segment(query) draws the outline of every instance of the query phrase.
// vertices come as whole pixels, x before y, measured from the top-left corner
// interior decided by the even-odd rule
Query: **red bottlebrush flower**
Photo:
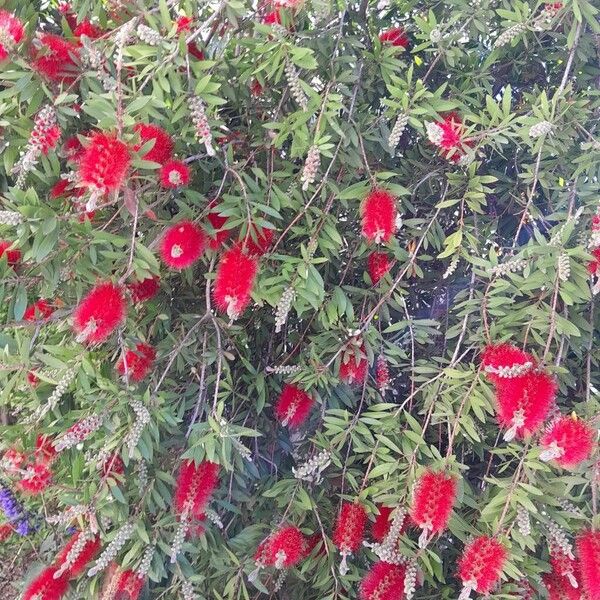
[[[12,14],[4,10],[0,10],[0,41],[0,61],[5,60],[8,56],[8,51],[22,40],[24,36],[24,27],[22,22]]]
[[[62,149],[67,159],[73,161],[77,161],[83,154],[85,150],[78,136],[74,135],[66,139],[63,145]]]
[[[406,573],[406,569],[404,565],[396,565],[384,562],[377,562],[371,568],[361,581],[360,588],[360,600],[402,600],[404,597],[404,582]]]
[[[274,230],[266,228],[258,228],[252,225],[252,230],[248,232],[243,242],[244,251],[251,256],[259,257],[267,253],[272,244],[274,236]]]
[[[545,449],[539,457],[543,460],[553,460],[563,468],[573,468],[590,457],[594,446],[595,432],[586,422],[579,419],[575,416],[562,416],[553,422],[540,440],[541,446]]]
[[[53,446],[52,439],[47,435],[38,435],[36,440],[35,457],[36,462],[43,464],[50,464],[56,456],[57,452]]]
[[[65,574],[54,579],[57,569],[53,567],[48,567],[41,572],[28,586],[24,593],[23,600],[59,600],[64,596],[68,589],[68,576]]]
[[[34,44],[34,48],[32,52],[32,65],[33,69],[50,81],[59,83],[64,82],[69,83],[75,80],[77,73],[76,61],[79,61],[79,50],[78,46],[62,37],[48,33],[41,33]]]
[[[13,529],[11,525],[6,523],[0,525],[0,542],[2,542],[9,538],[12,534],[13,533]]]
[[[262,23],[266,25],[274,25],[276,24],[281,25],[282,21],[280,12],[279,8],[266,14],[262,19]]]
[[[208,244],[209,248],[213,250],[218,250],[229,237],[231,236],[232,230],[228,229],[222,229],[227,222],[228,218],[223,216],[220,216],[218,206],[208,214],[206,218],[214,230],[214,234],[206,233],[209,237]],[[214,204],[214,200],[209,206],[209,208],[213,208]]]
[[[404,29],[400,27],[394,27],[380,33],[379,35],[379,39],[382,44],[388,44],[395,47],[401,47],[406,49],[409,47],[410,43],[409,39]]]
[[[141,157],[145,160],[163,164],[170,159],[174,148],[174,143],[171,137],[165,130],[158,126],[150,124],[136,124],[133,130],[140,135],[141,143],[134,146],[134,151],[139,151],[142,146],[148,142],[154,139],[154,146]]]
[[[339,378],[349,384],[359,384],[364,382],[368,372],[368,360],[365,353],[364,344],[361,344],[357,354],[355,346],[350,344],[342,355],[342,359],[339,370]]]
[[[130,164],[130,158],[128,146],[118,139],[115,134],[96,132],[91,135],[88,146],[81,155],[79,166],[79,174],[82,183],[95,191],[102,193],[114,191],[120,188],[123,182]]]
[[[548,593],[548,600],[582,600],[581,591],[577,588],[573,588],[565,578],[560,577],[553,573],[548,573],[541,576]]]
[[[588,596],[588,600],[600,600],[600,531],[587,530],[580,533],[577,538],[576,543],[583,587]]]
[[[52,200],[54,200],[62,198],[66,198],[72,195],[73,191],[68,189],[72,183],[66,179],[59,179],[53,186],[50,191],[49,195]]]
[[[101,36],[103,32],[100,28],[92,24],[89,19],[84,19],[73,29],[73,33],[75,37],[80,37],[84,35],[91,39],[95,39]]]
[[[124,475],[125,471],[125,465],[123,461],[119,455],[114,453],[105,459],[102,465],[102,472],[104,477],[109,477],[112,475]]]
[[[333,542],[340,551],[344,554],[350,554],[356,552],[360,547],[364,538],[364,534],[367,521],[367,514],[363,505],[356,503],[344,502],[337,519],[335,530],[333,536]]]
[[[191,31],[191,25],[194,18],[183,15],[176,18],[176,29],[177,33],[187,32]]]
[[[597,275],[600,265],[600,248],[595,248],[591,253],[594,257],[592,261],[587,264],[587,268],[588,272],[592,275]]]
[[[36,386],[39,382],[40,380],[33,371],[28,371],[27,376],[27,382],[32,386]]]
[[[393,195],[384,190],[374,190],[367,195],[362,205],[362,233],[368,241],[377,243],[388,242],[392,237],[396,230],[396,200]]]
[[[524,375],[506,379],[496,388],[497,417],[500,424],[509,428],[504,437],[506,441],[512,440],[515,436],[521,439],[539,430],[553,406],[556,392],[556,385],[551,376],[541,371],[529,371]]]
[[[264,89],[260,82],[256,79],[254,79],[251,84],[250,87],[250,92],[252,96],[258,97],[262,96]]]
[[[44,299],[40,299],[27,307],[23,316],[24,320],[32,322],[38,320],[47,319],[53,314],[54,310],[48,302]]]
[[[579,583],[577,575],[579,575],[579,568],[573,557],[568,555],[558,544],[550,544],[550,563],[552,567],[552,574],[565,579],[569,587],[575,588],[579,588]]]
[[[410,516],[413,522],[423,530],[419,543],[421,548],[425,546],[432,534],[440,533],[446,529],[456,497],[456,481],[454,477],[444,472],[435,472],[427,469],[419,479],[416,484]]]
[[[209,461],[204,461],[196,465],[193,461],[185,460],[181,465],[176,487],[174,500],[176,512],[180,515],[186,515],[189,517],[199,518],[203,514],[211,496],[218,484],[219,465]]]
[[[77,532],[72,535],[70,539],[57,556],[53,566],[57,569],[64,569],[65,575],[68,579],[73,579],[80,575],[85,569],[88,564],[96,555],[100,549],[102,543],[98,535],[90,539],[86,539],[84,544],[80,551],[76,556],[69,564],[65,565],[69,553],[82,534],[82,532]]]
[[[389,371],[386,359],[383,355],[380,355],[377,360],[376,365],[376,375],[375,373],[377,387],[380,391],[384,391],[388,387],[390,378],[389,375]]]
[[[27,467],[24,477],[18,482],[18,486],[24,491],[34,495],[40,493],[46,489],[50,484],[52,476],[52,472],[46,464],[38,463]]]
[[[73,326],[78,335],[78,339],[91,343],[103,343],[121,323],[125,319],[126,305],[121,287],[108,282],[96,285],[82,300],[75,310]]]
[[[482,365],[486,374],[487,378],[495,384],[500,384],[508,378],[514,377],[525,374],[529,370],[537,366],[537,362],[533,356],[511,344],[506,343],[496,344],[491,344],[486,346],[482,354]]]
[[[283,426],[289,426],[290,428],[297,427],[303,423],[307,418],[314,404],[314,400],[309,394],[295,386],[290,384],[285,384],[283,389],[275,405],[275,414]]]
[[[480,536],[472,541],[464,548],[463,553],[458,565],[458,575],[462,582],[464,587],[487,595],[500,579],[502,571],[507,558],[507,552],[504,546],[496,540],[487,536]]]
[[[119,360],[116,367],[118,372],[123,376],[127,375],[132,381],[137,382],[142,381],[150,371],[156,356],[156,351],[151,345],[143,343],[137,343],[135,350],[127,350],[124,357]]]
[[[34,133],[32,131],[31,142],[37,141],[39,145],[41,152],[46,156],[50,150],[56,147],[61,136],[61,131],[57,124],[48,128],[43,132],[43,136],[38,137],[36,141]]]
[[[368,267],[370,278],[374,286],[391,270],[392,262],[386,253],[382,252],[372,252],[368,258]]]
[[[224,253],[218,265],[214,287],[214,297],[217,307],[228,315],[229,319],[236,319],[246,308],[250,302],[252,290],[258,269],[257,259],[245,254],[239,245],[236,245]]]
[[[182,161],[173,159],[165,163],[160,170],[160,180],[163,187],[174,189],[188,185],[190,180],[190,168]]]
[[[144,584],[144,579],[139,577],[137,573],[131,570],[125,570],[120,574],[115,591],[115,600],[136,600],[138,599]]]
[[[3,469],[9,473],[18,473],[21,469],[25,462],[27,458],[25,454],[19,451],[14,448],[8,448],[5,452],[2,458],[1,465]]]
[[[260,544],[255,555],[255,560],[260,564],[264,566],[273,566],[278,569],[287,568],[291,568],[306,556],[307,539],[297,527],[291,526],[285,526],[272,533],[264,542]]]
[[[140,281],[133,282],[128,285],[128,288],[131,294],[132,300],[135,304],[141,302],[151,299],[158,294],[160,287],[160,278],[157,276],[153,276]]]
[[[464,126],[459,116],[454,113],[450,113],[444,116],[442,122],[436,122],[428,123],[426,127],[429,140],[441,150],[441,154],[447,159],[456,162],[465,154],[464,147],[472,144],[469,141],[464,139]]]
[[[197,59],[201,61],[205,60],[204,52],[199,48],[195,41],[191,41],[187,43],[187,49],[188,53]]]
[[[165,264],[171,268],[181,270],[190,266],[198,260],[204,251],[206,243],[206,238],[202,230],[194,223],[188,220],[183,220],[167,229],[162,238],[160,246],[160,255]]]
[[[395,509],[381,505],[377,505],[378,513],[375,520],[371,526],[371,534],[374,540],[378,542],[383,542],[390,529],[392,522],[391,516]],[[400,531],[401,534],[406,530],[408,519],[404,518]]]
[[[16,249],[9,249],[14,243],[10,241],[0,240],[0,258],[5,255],[9,266],[16,266],[20,262],[21,258],[21,254],[20,250]]]

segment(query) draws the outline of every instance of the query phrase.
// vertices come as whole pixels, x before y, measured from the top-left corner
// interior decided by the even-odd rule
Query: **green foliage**
[[[448,531],[420,552],[413,529],[401,537],[401,552],[417,559],[425,580],[416,598],[457,598],[460,588],[454,573],[463,543],[475,534],[498,534],[511,555],[494,598],[517,598],[520,580],[527,578],[542,597],[541,573],[549,571],[546,526],[552,519],[572,535],[597,517],[598,455],[571,472],[540,461],[537,440],[504,442],[494,415],[493,390],[480,369],[480,349],[487,343],[509,340],[533,353],[558,380],[557,409],[598,424],[600,378],[594,338],[598,314],[588,271],[590,222],[597,210],[600,146],[598,138],[598,9],[589,0],[568,0],[553,18],[542,20],[544,4],[532,2],[333,2],[316,0],[282,11],[282,26],[264,25],[254,2],[131,2],[74,0],[77,18],[92,18],[105,31],[99,39],[81,41],[100,55],[98,67],[82,49],[75,82],[52,83],[34,71],[25,41],[0,66],[1,209],[21,215],[20,225],[0,225],[1,237],[22,250],[22,262],[14,269],[1,257],[0,447],[33,451],[37,434],[56,436],[87,415],[103,414],[103,428],[53,462],[53,483],[41,496],[18,496],[41,521],[27,541],[14,535],[1,544],[6,556],[40,547],[39,561],[48,564],[67,538],[64,528],[44,521],[74,505],[90,505],[105,546],[128,519],[135,531],[116,559],[123,568],[137,568],[148,545],[157,544],[142,598],[179,598],[185,581],[193,583],[197,598],[231,600],[270,597],[339,600],[358,598],[359,581],[376,557],[367,547],[351,558],[349,574],[338,574],[340,555],[330,539],[341,500],[361,500],[373,519],[378,505],[409,507],[414,482],[425,467],[447,468],[460,476],[458,498]],[[41,156],[19,190],[13,169],[26,149],[36,114],[47,104],[55,108],[63,139],[95,129],[115,130],[131,147],[140,142],[132,126],[151,122],[166,129],[193,172],[190,186],[172,192],[158,184],[157,163],[142,159],[146,146],[133,153],[132,167],[123,188],[104,199],[93,220],[81,219],[74,199],[51,199],[50,188],[74,167],[59,148]],[[256,237],[254,226],[275,230],[274,244],[262,259],[250,307],[234,323],[215,309],[211,291],[221,251],[207,250],[198,264],[181,272],[169,270],[157,256],[164,227],[187,217],[214,233],[206,218],[216,197],[234,241]],[[71,325],[73,308],[99,279],[125,283],[156,275],[162,279],[156,298],[130,307],[125,324],[103,345],[78,344]],[[219,462],[221,481],[210,506],[224,523],[221,530],[208,520],[204,534],[187,540],[174,565],[168,559],[179,521],[173,511],[173,490],[181,458]],[[292,570],[278,595],[272,593],[275,576],[249,583],[257,545],[282,522],[323,538],[326,547]],[[395,194],[402,225],[384,250],[395,260],[391,272],[373,286],[366,268],[373,247],[360,234],[360,206],[368,191],[378,185]],[[307,423],[292,431],[275,420],[273,406],[285,381],[311,392],[318,402]],[[8,0],[4,7],[25,21],[29,40],[42,28],[73,38],[72,30],[53,4]],[[152,343],[159,353],[152,374],[140,384],[126,383],[114,369],[119,356],[140,341]],[[452,110],[462,119],[465,160],[446,156],[427,140],[427,127]],[[365,385],[349,386],[338,375],[344,347],[358,329],[372,369]],[[213,157],[198,140],[187,102],[193,94],[204,101],[217,155]],[[320,484],[297,480],[292,470],[324,448],[332,454]],[[132,400],[148,408],[151,418],[131,452],[126,438],[136,420]],[[50,299],[57,310],[46,322],[23,321],[27,306],[41,298]],[[71,584],[71,598],[97,598],[103,577],[83,577]],[[412,43],[407,50],[380,43],[377,34],[393,26],[405,27]],[[303,163],[311,146],[319,148],[320,162],[315,181],[302,190]],[[117,452],[125,463],[125,476],[104,477],[97,457]],[[274,313],[289,286],[295,293],[282,332],[276,332]],[[38,416],[69,369],[75,369],[75,379],[54,407]],[[392,377],[383,393],[375,383],[375,359],[384,354]],[[303,110],[290,86],[286,65],[294,65],[307,106]],[[134,30],[140,22],[161,34],[157,46],[140,41]],[[396,149],[389,146],[389,134],[401,113],[409,120]],[[514,524],[518,508],[528,511],[533,531],[524,536]],[[174,20],[182,13],[194,17],[190,31],[178,33]],[[16,597],[33,572],[15,578],[7,597]],[[501,34],[520,23],[523,29],[504,45],[495,43]],[[205,53],[202,61],[187,52],[186,41],[193,39]],[[551,132],[534,138],[530,129],[546,120]],[[135,25],[125,45],[118,38],[131,19]],[[30,371],[41,380],[35,387],[26,382]]]

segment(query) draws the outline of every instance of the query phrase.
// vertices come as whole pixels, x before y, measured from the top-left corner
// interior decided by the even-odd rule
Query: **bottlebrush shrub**
[[[291,384],[285,384],[276,402],[275,407],[276,416],[283,426],[296,427],[300,426],[308,417],[313,406],[314,402],[313,398],[306,392]]]
[[[502,597],[544,597],[551,577],[554,597],[584,596],[582,554],[574,548],[580,531],[597,531],[599,375],[600,210],[598,192],[597,2],[562,3],[419,2],[410,11],[387,1],[168,2],[100,0],[41,2],[2,1],[0,20],[0,523],[13,531],[0,545],[0,564],[13,567],[0,582],[0,598],[19,598],[78,530],[99,538],[102,547],[85,572],[69,579],[69,598],[100,598],[115,572],[134,572],[136,587],[108,589],[113,600],[139,597],[262,598],[458,598],[464,585],[457,573],[466,539],[488,534],[506,546],[504,573],[489,593]],[[341,553],[334,541],[341,506],[356,499],[369,516],[347,573],[340,574]],[[264,537],[288,526],[302,532],[281,570],[274,552],[254,583],[255,553]],[[147,361],[135,346],[144,341],[157,352]],[[308,394],[292,398],[287,385]]]

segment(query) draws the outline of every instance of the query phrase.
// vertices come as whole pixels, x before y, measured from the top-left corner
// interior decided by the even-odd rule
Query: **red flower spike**
[[[365,352],[363,343],[360,347],[358,355],[355,352],[353,347],[349,347],[343,354],[339,370],[339,376],[341,380],[349,384],[359,384],[364,382],[368,373],[368,361]]]
[[[371,535],[376,542],[383,542],[390,529],[392,522],[391,515],[395,509],[381,505],[377,505],[378,513],[374,521],[371,526]],[[406,531],[408,519],[405,518],[400,530],[400,535]]]
[[[0,62],[8,58],[8,53],[12,46],[17,44],[24,38],[24,27],[22,22],[12,14],[4,10],[0,10],[0,40],[4,40],[0,45]]]
[[[186,514],[189,517],[198,518],[203,515],[206,507],[211,496],[218,484],[219,465],[209,461],[203,461],[197,465],[192,461],[185,460],[181,465],[176,487],[174,499],[176,512],[180,515]]]
[[[386,253],[382,252],[372,252],[368,258],[368,271],[373,285],[375,285],[391,270],[392,262]]]
[[[425,547],[432,535],[443,532],[447,527],[456,496],[456,481],[454,477],[444,472],[435,472],[428,469],[419,479],[416,484],[410,516],[413,522],[423,530],[419,541],[420,547]]]
[[[68,589],[68,576],[65,574],[55,579],[54,576],[57,570],[55,567],[48,567],[41,572],[28,586],[24,593],[23,600],[60,600],[66,593]]]
[[[53,82],[60,83],[71,83],[76,79],[77,73],[77,68],[76,63],[79,59],[79,50],[78,46],[62,37],[48,33],[41,33],[34,44],[34,48],[32,52],[32,68],[45,78]]]
[[[285,384],[279,397],[275,405],[275,413],[277,418],[283,426],[288,426],[292,428],[300,426],[307,419],[314,404],[314,400],[309,394],[297,387],[291,384]]]
[[[22,452],[19,451],[14,448],[8,448],[2,457],[2,468],[9,473],[18,473],[27,460],[27,456]]]
[[[600,267],[600,247],[595,249],[590,252],[594,258],[587,264],[587,268],[588,272],[592,275],[597,275]]]
[[[63,152],[68,160],[74,161],[78,161],[80,157],[81,157],[85,150],[81,143],[80,139],[77,135],[73,135],[66,139],[62,147]]]
[[[450,113],[444,116],[442,122],[434,122],[427,124],[427,134],[430,142],[439,148],[440,152],[446,159],[457,163],[465,153],[464,146],[472,146],[472,142],[464,138],[464,126],[459,116],[455,113]]]
[[[131,570],[125,570],[120,575],[116,587],[114,599],[117,600],[136,600],[138,599],[144,584],[144,579],[139,577],[137,573]]]
[[[2,542],[9,538],[12,534],[13,533],[13,529],[11,525],[6,523],[0,525],[0,542]]]
[[[266,25],[274,25],[276,24],[281,25],[282,22],[280,10],[276,9],[266,14],[262,19],[262,23]]]
[[[574,468],[590,457],[594,446],[595,432],[587,423],[574,416],[562,416],[553,422],[541,438],[540,443],[544,449],[540,456],[541,460],[553,460],[563,468]]]
[[[53,440],[47,435],[37,435],[35,453],[34,451],[36,463],[45,464],[49,464],[53,461],[57,454],[57,453],[53,445]]]
[[[579,534],[576,541],[576,545],[584,591],[587,593],[587,600],[600,600],[600,531],[585,530]]]
[[[565,579],[570,587],[579,588],[579,579],[577,576],[579,573],[579,568],[573,557],[565,553],[561,547],[556,544],[552,544],[550,547],[550,563],[552,567],[552,573],[557,576]]]
[[[552,377],[543,371],[530,371],[522,376],[505,379],[496,391],[497,417],[500,424],[509,428],[503,437],[508,442],[515,437],[522,439],[539,430],[554,404],[556,389],[556,385]]]
[[[487,378],[495,384],[499,385],[508,378],[514,377],[525,374],[530,369],[537,367],[537,362],[532,355],[508,343],[495,344],[497,345],[492,344],[485,347],[482,356],[482,364]]]
[[[141,157],[145,160],[156,162],[162,164],[166,163],[171,157],[174,147],[174,143],[171,137],[165,130],[158,126],[150,124],[135,124],[134,131],[140,135],[141,143],[134,146],[135,152],[139,151],[141,147],[150,141],[154,140],[154,146]]]
[[[160,287],[160,279],[157,275],[140,281],[132,282],[127,286],[130,292],[133,302],[137,303],[152,299],[152,298],[158,294]]]
[[[90,343],[103,343],[123,321],[126,313],[126,306],[122,288],[109,282],[96,285],[82,300],[75,310],[74,315],[73,327],[77,335],[78,340]]]
[[[27,376],[27,381],[30,385],[35,387],[40,381],[40,380],[33,371],[28,371]]]
[[[183,220],[167,229],[162,238],[160,246],[160,254],[164,263],[172,269],[181,270],[190,266],[200,259],[206,245],[206,238],[203,231],[194,223],[188,220]]]
[[[80,37],[84,35],[91,39],[95,39],[99,37],[103,34],[102,30],[98,27],[92,24],[89,19],[84,19],[73,29],[73,33],[75,37]]]
[[[46,464],[38,463],[27,467],[24,477],[18,482],[19,488],[28,493],[35,495],[39,494],[49,487],[52,477],[52,473],[49,467]]]
[[[552,573],[549,573],[542,575],[542,580],[548,592],[548,600],[582,600],[581,591],[577,588],[573,588],[567,580]]]
[[[166,162],[161,168],[159,173],[162,186],[166,188],[175,189],[188,185],[190,180],[190,168],[182,161],[173,159]]]
[[[390,379],[388,366],[384,355],[380,355],[377,360],[376,365],[376,373],[375,375],[377,387],[382,392],[388,387]]]
[[[360,547],[364,538],[364,534],[367,521],[367,514],[364,506],[357,503],[344,502],[337,519],[335,530],[333,536],[333,542],[340,551],[344,554],[350,554],[356,552]]]
[[[188,53],[197,59],[201,61],[205,60],[204,52],[199,48],[195,41],[191,41],[187,43],[187,47]]]
[[[178,33],[191,31],[191,25],[194,18],[183,15],[176,18],[176,32]]]
[[[396,565],[384,562],[377,562],[371,568],[361,581],[360,588],[360,600],[402,600],[404,597],[404,582],[407,568],[403,565]]]
[[[377,243],[388,242],[393,236],[396,230],[396,200],[394,196],[385,190],[374,190],[368,194],[362,204],[361,210],[362,220],[362,234],[368,241]]]
[[[88,564],[96,555],[100,549],[102,543],[98,535],[91,539],[87,539],[81,550],[72,563],[66,568],[65,575],[69,579],[77,578],[85,569]],[[53,566],[57,569],[61,569],[69,553],[79,538],[82,533],[77,531],[70,539],[57,556]]]
[[[118,454],[114,453],[105,459],[102,465],[102,470],[103,476],[108,478],[113,475],[117,475],[122,476],[125,472],[125,465],[122,459]]]
[[[410,43],[409,39],[404,29],[399,27],[394,27],[380,33],[379,35],[379,39],[382,44],[388,44],[395,47],[401,47],[406,49],[409,47]]]
[[[222,229],[227,222],[228,218],[219,215],[219,209],[216,205],[215,201],[210,203],[209,208],[215,208],[209,212],[206,218],[214,230],[214,234],[206,233],[209,236],[208,245],[211,250],[218,250],[231,235],[232,231],[231,229]]]
[[[249,305],[252,291],[258,270],[258,264],[256,259],[245,254],[239,245],[235,245],[223,254],[217,269],[213,295],[217,307],[231,319],[236,319]]]
[[[23,319],[31,322],[39,320],[44,320],[48,318],[53,314],[54,310],[46,300],[41,299],[30,305],[27,307],[24,314]]]
[[[143,343],[137,343],[135,350],[127,350],[125,354],[125,358],[121,358],[118,362],[116,367],[118,372],[123,376],[127,375],[129,379],[135,382],[140,382],[148,375],[153,365],[156,355],[156,351],[151,345]]]
[[[60,179],[51,187],[49,195],[50,199],[55,200],[62,198],[67,198],[73,194],[73,190],[67,189],[71,186],[71,182],[66,179]]]
[[[507,558],[507,552],[504,546],[496,540],[487,536],[482,536],[473,540],[464,548],[463,553],[458,565],[458,575],[463,583],[463,590],[469,589],[484,594],[488,594],[500,579],[503,568]]]
[[[79,164],[79,174],[82,183],[93,191],[102,194],[118,190],[123,183],[130,164],[130,157],[129,150],[126,144],[118,139],[115,134],[100,132],[94,132],[89,139],[89,145],[82,153]]]
[[[263,566],[273,566],[278,569],[287,568],[291,568],[306,556],[307,539],[297,527],[291,526],[284,526],[271,534],[267,540],[260,544],[255,555],[255,560]]]
[[[258,257],[262,256],[268,252],[272,244],[274,236],[274,230],[266,228],[258,228],[253,225],[252,228],[252,232],[248,232],[243,242],[243,248],[247,255]]]
[[[9,266],[16,266],[20,262],[21,258],[21,251],[17,249],[10,249],[14,242],[4,240],[0,240],[0,258],[6,254],[6,258]]]

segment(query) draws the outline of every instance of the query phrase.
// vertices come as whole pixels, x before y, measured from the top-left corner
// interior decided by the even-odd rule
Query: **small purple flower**
[[[11,490],[0,482],[0,507],[4,513],[7,520],[13,524],[17,533],[22,536],[28,535],[32,530],[28,515],[22,506],[15,497]]]

